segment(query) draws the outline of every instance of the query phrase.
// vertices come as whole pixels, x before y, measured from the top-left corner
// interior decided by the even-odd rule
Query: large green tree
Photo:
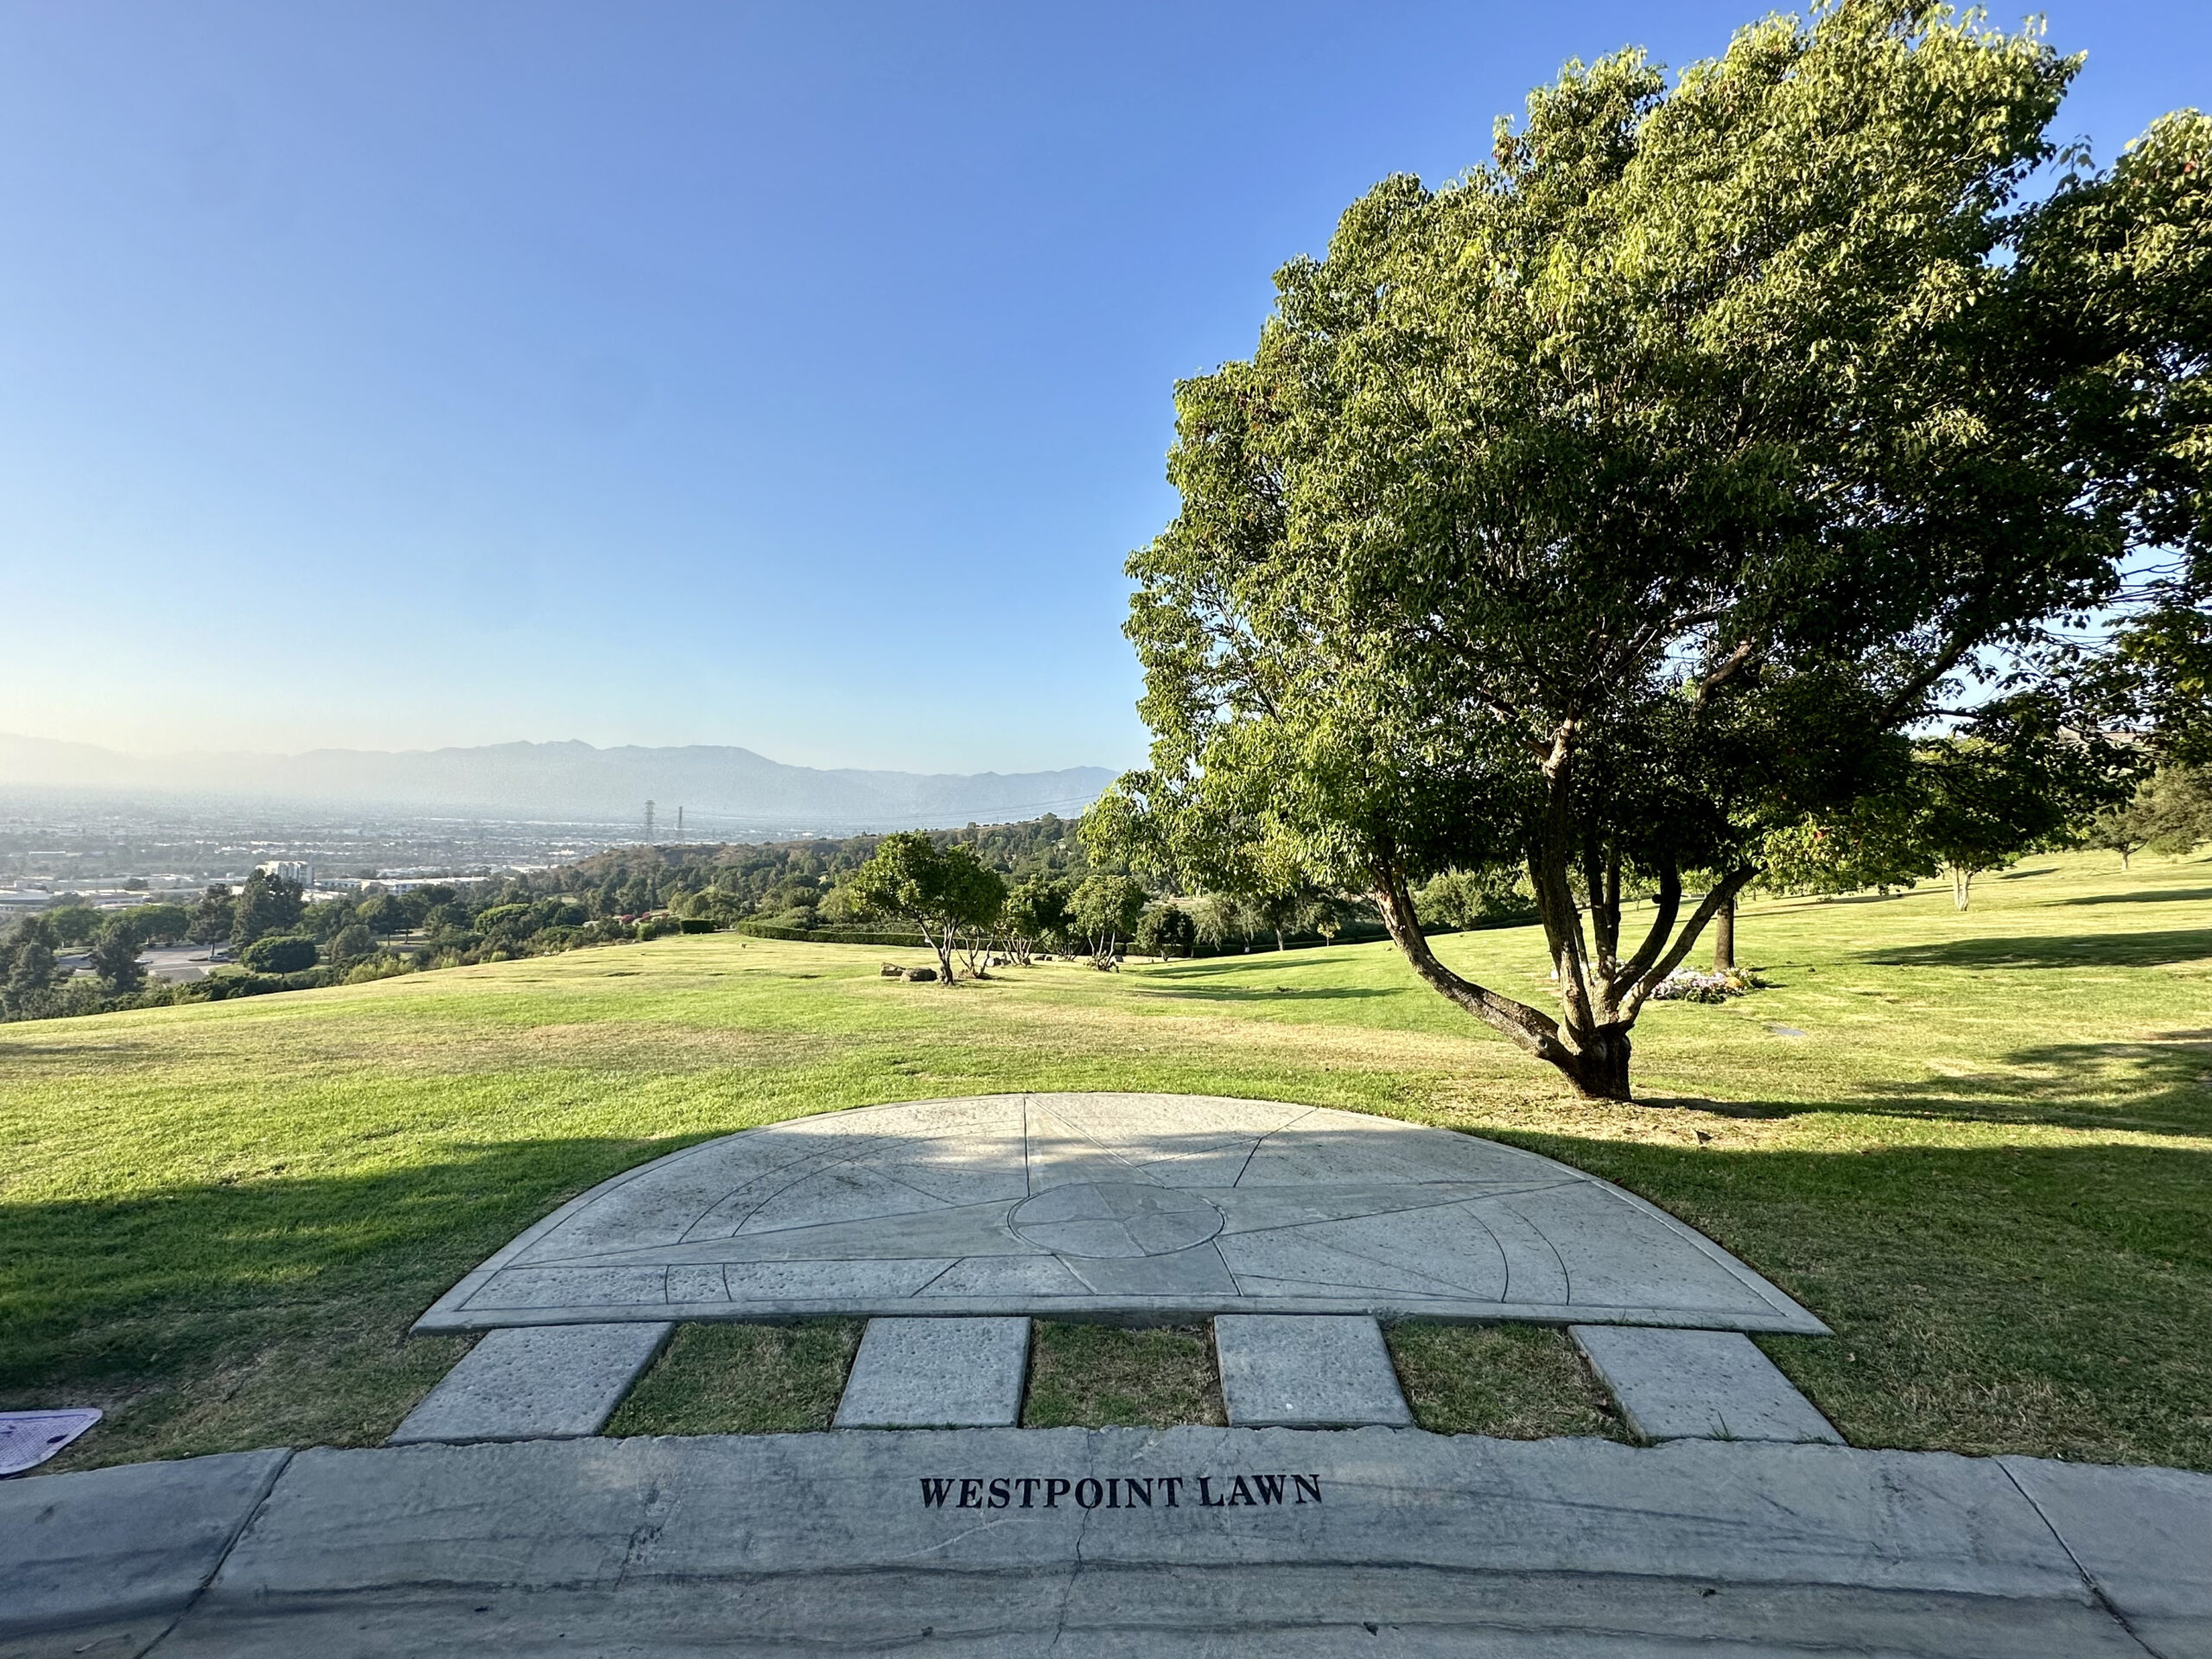
[[[1966,681],[2113,596],[2115,562],[2153,531],[2140,507],[2173,468],[2157,432],[2192,363],[2161,350],[2174,308],[2152,296],[2083,339],[2066,321],[2107,279],[2080,250],[2086,200],[2105,239],[2151,237],[2203,187],[2182,172],[2201,120],[2147,161],[2183,181],[2133,196],[2082,170],[2031,200],[2031,175],[2058,157],[2044,135],[2078,60],[1907,0],[1838,0],[1806,21],[1770,17],[1672,82],[1636,52],[1570,68],[1497,133],[1493,160],[1440,190],[1393,177],[1347,210],[1324,258],[1290,264],[1254,356],[1178,386],[1175,522],[1129,563],[1153,755],[1094,810],[1093,841],[1207,886],[1260,893],[1310,882],[1367,889],[1419,976],[1595,1096],[1629,1097],[1631,1029],[1644,1002],[1758,869],[1767,835],[1900,788],[1916,726],[1957,707]],[[1425,875],[1502,866],[1527,870],[1558,977],[1556,1015],[1453,972],[1429,950],[1411,894]],[[1624,899],[1653,897],[1649,925],[1624,937]]]
[[[2161,759],[2189,765],[2212,762],[2212,120],[2187,111],[2158,120],[2107,174],[2069,180],[2042,218],[2033,268],[2050,346],[2099,366],[2075,401],[2082,414],[2101,421],[2131,445],[2141,484],[2130,505],[2147,552],[2130,563],[2129,581],[2107,649],[2088,652],[2082,686],[2113,716],[2143,733]]]

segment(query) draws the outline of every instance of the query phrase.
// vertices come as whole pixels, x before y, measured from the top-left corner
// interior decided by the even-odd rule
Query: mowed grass
[[[804,1113],[901,1098],[1033,1090],[1157,1090],[1283,1097],[1493,1135],[1617,1180],[1702,1229],[1827,1319],[1836,1337],[1761,1340],[1854,1443],[2212,1465],[2212,861],[2048,857],[1981,882],[1964,917],[1943,892],[1747,909],[1740,950],[1773,988],[1724,1007],[1655,1006],[1637,1035],[1638,1089],[1670,1107],[1591,1105],[1421,986],[1385,944],[1095,971],[1058,963],[951,989],[881,979],[880,951],[697,936],[251,1001],[0,1027],[0,1408],[101,1404],[111,1416],[58,1467],[279,1443],[366,1444],[382,1439],[466,1344],[406,1338],[409,1323],[460,1274],[564,1198],[620,1170],[700,1139]],[[1591,1421],[1567,1371],[1545,1403],[1528,1393],[1560,1344],[1463,1337],[1411,1353],[1401,1332],[1398,1357],[1438,1427]],[[1541,941],[1518,929],[1444,939],[1444,957],[1512,992],[1546,994]],[[702,1421],[733,1406],[683,1398],[672,1375],[664,1421]]]

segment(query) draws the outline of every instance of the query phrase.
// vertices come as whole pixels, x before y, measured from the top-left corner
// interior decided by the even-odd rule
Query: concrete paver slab
[[[837,1428],[1009,1427],[1019,1422],[1027,1367],[1031,1321],[1022,1318],[874,1319],[866,1329],[834,1420]]]
[[[419,1322],[425,1332],[617,1320],[758,1319],[815,1315],[1109,1317],[1179,1320],[1219,1313],[1397,1314],[1824,1332],[1813,1315],[1692,1229],[1619,1188],[1539,1155],[1452,1131],[1290,1103],[1147,1094],[1039,1094],[892,1104],[792,1120],[696,1146],[620,1175],[560,1209],[467,1275]]]
[[[99,1421],[104,1413],[98,1408],[73,1408],[0,1413],[0,1478],[21,1474],[56,1455]]]
[[[1746,1337],[1738,1332],[1578,1325],[1569,1327],[1573,1338],[1615,1398],[1632,1431],[1649,1441],[1687,1438],[1843,1443],[1834,1427]]]
[[[2009,1456],[1999,1460],[2048,1522],[2089,1580],[2158,1659],[2212,1659],[2212,1475],[2162,1468],[2120,1468]]]
[[[1817,1446],[1681,1441],[1647,1450],[1586,1440],[1514,1443],[1375,1428],[1351,1431],[1185,1429],[918,1432],[415,1447],[301,1453],[162,1656],[617,1650],[642,1656],[927,1647],[963,1653],[1479,1653],[1508,1656],[1878,1653],[1937,1659],[2141,1659],[2141,1649],[2096,1599],[2050,1529],[1995,1462]]]
[[[664,1322],[541,1326],[493,1331],[476,1344],[401,1424],[389,1442],[397,1446],[427,1441],[505,1440],[595,1434],[667,1340],[673,1325]]]
[[[92,1652],[142,1652],[200,1592],[291,1454],[281,1449],[113,1467],[73,1474],[26,1477],[0,1484],[0,1652],[80,1651],[95,1635],[104,1644]],[[66,1644],[46,1638],[54,1631],[75,1631]]]
[[[1214,1321],[1215,1345],[1228,1420],[1236,1426],[1327,1427],[1369,1425],[1408,1426],[1413,1420],[1376,1320],[1365,1316],[1222,1315]]]

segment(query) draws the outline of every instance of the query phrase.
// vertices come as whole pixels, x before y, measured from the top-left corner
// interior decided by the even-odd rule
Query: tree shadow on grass
[[[1316,963],[1309,954],[1301,961],[1298,953],[1268,952],[1162,965],[1147,969],[1139,994],[1148,998],[1234,1002],[1262,1002],[1271,1001],[1334,1001],[1389,998],[1402,995],[1401,988],[1324,986],[1254,986],[1247,982],[1255,971],[1292,974]]]
[[[1189,1001],[1243,1002],[1334,1001],[1392,997],[1402,994],[1395,989],[1374,988],[1268,988],[1212,987],[1209,988],[1147,987],[1137,993],[1143,997]]]
[[[2139,891],[2126,893],[2081,895],[2056,901],[2061,906],[2089,906],[2110,904],[2139,904],[2169,902],[2196,902],[2212,900],[2212,887],[2183,889]]]
[[[73,1071],[122,1058],[143,1058],[158,1052],[156,1045],[144,1041],[89,1042],[33,1042],[0,1044],[0,1077],[42,1070]],[[26,1025],[46,1022],[18,1022]]]
[[[1987,969],[2003,968],[2032,969],[2158,966],[2212,957],[2212,927],[2050,938],[2019,937],[1971,938],[1885,948],[1859,954],[1858,960],[1885,967],[1944,967]]]
[[[2200,1336],[2212,1313],[2212,1150],[2094,1141],[2059,1146],[1886,1147],[1733,1154],[1720,1148],[1512,1132],[1509,1139],[1623,1185],[1706,1233],[1830,1324],[1834,1337],[1757,1339],[1853,1444],[2212,1467],[2212,1357]]]
[[[2146,1039],[2042,1045],[2010,1052],[1985,1072],[1915,1078],[1866,1079],[1849,1099],[1814,1102],[1727,1101],[1701,1097],[1644,1096],[1644,1104],[1689,1108],[1747,1121],[1774,1120],[1820,1113],[1905,1118],[1932,1122],[2129,1131],[2212,1140],[2212,1028],[2171,1031]]]
[[[380,1322],[394,1340],[464,1273],[568,1198],[633,1166],[694,1143],[703,1136],[659,1141],[607,1137],[521,1141],[450,1150],[441,1159],[361,1173],[297,1179],[288,1175],[169,1188],[124,1199],[0,1204],[0,1392],[77,1382],[111,1389],[216,1357],[235,1337],[270,1332],[342,1308],[348,1323]]]

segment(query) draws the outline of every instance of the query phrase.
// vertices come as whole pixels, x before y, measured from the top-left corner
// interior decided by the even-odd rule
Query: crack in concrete
[[[2126,1615],[2106,1594],[2094,1575],[2087,1568],[2051,1517],[2001,1458],[1996,1462],[2006,1479],[2042,1522],[2081,1578],[2095,1605],[2112,1618],[2127,1635],[2147,1655],[2158,1659],[2158,1652],[2135,1629]]]
[[[151,1642],[140,1650],[140,1659],[152,1655],[199,1605],[238,1544],[264,1512],[279,1479],[289,1467],[296,1452],[288,1448],[269,1471],[252,1504],[248,1507],[242,1520],[225,1542],[204,1578],[185,1603]]]

